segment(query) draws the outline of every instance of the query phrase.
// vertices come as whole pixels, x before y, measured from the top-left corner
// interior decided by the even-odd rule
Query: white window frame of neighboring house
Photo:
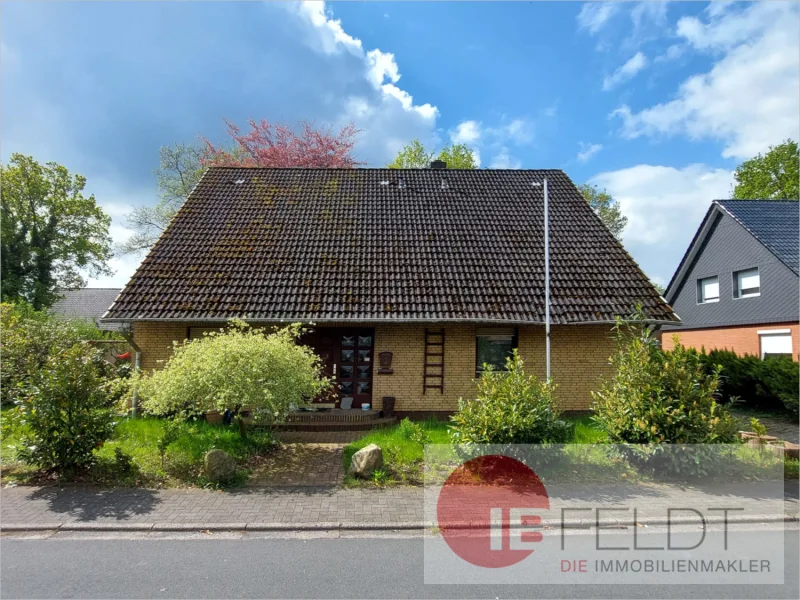
[[[719,276],[715,275],[715,276],[702,277],[697,279],[697,285],[696,289],[697,299],[697,304],[707,304],[719,302],[720,297]],[[717,296],[706,300],[705,293],[705,282],[714,279],[716,279],[717,291]]]
[[[743,299],[761,296],[760,291],[761,287],[760,282],[760,272],[758,267],[752,267],[747,269],[741,269],[732,273],[732,289],[733,299]],[[740,293],[740,276],[745,273],[754,272],[758,280],[757,292],[748,293],[746,294]],[[750,290],[754,288],[746,288]]]
[[[794,357],[794,352],[793,341],[790,329],[775,329],[771,330],[756,330],[759,337],[759,353],[762,361],[765,357],[764,343],[763,345],[764,338],[775,337],[782,337],[780,338],[788,337],[789,347],[788,355]],[[786,352],[781,354],[787,354]]]

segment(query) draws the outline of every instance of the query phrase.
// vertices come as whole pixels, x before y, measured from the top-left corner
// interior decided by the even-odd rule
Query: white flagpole
[[[544,246],[545,268],[545,322],[546,344],[546,379],[549,384],[551,378],[551,356],[550,315],[550,259],[549,236],[549,209],[548,182],[546,178],[544,180]]]

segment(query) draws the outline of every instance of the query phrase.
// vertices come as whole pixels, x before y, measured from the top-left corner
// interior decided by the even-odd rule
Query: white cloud
[[[661,282],[668,281],[689,244],[711,201],[729,196],[733,180],[732,172],[725,169],[714,169],[701,164],[690,165],[682,168],[641,164],[633,167],[599,174],[590,179],[590,183],[606,189],[620,204],[621,210],[629,220],[623,235],[625,246],[649,276]]]
[[[385,78],[389,78],[391,82],[396,83],[400,78],[399,68],[392,53],[384,53],[377,49],[374,49],[367,52],[366,57],[368,68],[367,77],[376,89],[381,87]]]
[[[603,149],[603,144],[590,144],[582,141],[579,142],[580,150],[577,156],[577,160],[583,163],[587,162],[590,158],[599,152]]]
[[[524,119],[514,119],[504,128],[510,140],[517,144],[522,145],[530,143],[533,139],[533,125],[531,122]]]
[[[450,138],[453,143],[458,144],[474,144],[480,140],[482,131],[481,130],[481,123],[474,120],[469,120],[463,122],[456,126],[456,128],[450,132]]]
[[[508,148],[503,147],[497,155],[492,160],[488,168],[497,169],[519,169],[521,166],[521,162],[510,154]]]
[[[627,61],[611,75],[604,78],[603,85],[603,90],[607,91],[633,78],[643,69],[647,66],[648,60],[642,52],[638,52]]]
[[[800,102],[797,91],[800,86],[800,66],[797,61],[800,45],[797,27],[797,8],[792,3],[753,3],[741,13],[726,11],[706,24],[697,19],[682,19],[678,27],[680,33],[695,49],[725,52],[709,73],[694,75],[681,84],[674,100],[635,112],[625,104],[611,114],[622,119],[622,133],[624,137],[686,135],[692,139],[716,139],[725,142],[723,157],[749,158],[788,137],[797,137],[800,132]]]
[[[355,54],[363,53],[361,40],[352,37],[344,31],[340,20],[329,17],[324,1],[306,0],[292,6],[297,12],[311,23],[318,30],[319,35],[316,39],[319,49],[328,54],[333,54],[345,49]]]
[[[670,61],[675,60],[679,58],[683,55],[685,51],[685,47],[679,44],[671,44],[663,54],[657,56],[653,61],[657,63],[659,62]]]
[[[343,51],[362,60],[364,67],[364,77],[377,92],[377,97],[359,93],[346,95],[342,111],[337,120],[342,124],[352,120],[362,132],[359,138],[358,150],[371,158],[370,164],[384,164],[392,159],[402,145],[415,138],[432,143],[438,139],[435,132],[436,120],[439,115],[438,108],[429,103],[415,104],[412,94],[396,85],[402,76],[394,54],[376,49],[364,51],[362,41],[347,34],[342,27],[341,21],[334,18],[323,2],[304,2],[298,5],[286,4],[286,9],[294,12],[312,26],[311,46],[325,55],[335,55]]]
[[[597,33],[605,25],[612,15],[616,12],[618,5],[611,2],[587,2],[582,5],[581,10],[577,17],[578,24],[580,28],[588,30],[592,34]]]

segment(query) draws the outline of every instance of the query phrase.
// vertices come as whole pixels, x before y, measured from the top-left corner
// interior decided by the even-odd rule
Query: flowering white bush
[[[171,415],[184,416],[211,410],[221,410],[248,407],[255,409],[257,419],[272,424],[283,421],[292,407],[305,403],[329,387],[330,382],[321,375],[319,357],[311,350],[297,342],[303,330],[298,323],[270,333],[249,327],[243,321],[231,321],[231,326],[226,330],[206,334],[201,338],[175,345],[173,355],[162,369],[142,378],[139,389],[144,409],[154,415],[163,416]]]

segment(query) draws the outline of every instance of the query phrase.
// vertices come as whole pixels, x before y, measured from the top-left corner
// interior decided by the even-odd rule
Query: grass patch
[[[425,439],[415,438],[411,428],[403,423],[389,428],[376,429],[345,447],[343,457],[345,471],[349,469],[353,453],[371,444],[376,444],[384,451],[384,467],[369,483],[380,485],[396,483],[407,483],[416,484],[421,483],[422,475],[421,469],[424,456],[424,444],[450,444],[449,434],[450,428],[446,422],[431,419],[415,425],[424,433]],[[347,474],[345,483],[349,485],[358,485],[366,482]]]
[[[376,444],[384,451],[384,467],[374,473],[371,480],[361,480],[350,475],[346,477],[345,483],[349,485],[382,485],[402,483],[417,484],[422,482],[422,465],[424,457],[424,444],[450,444],[450,423],[430,419],[416,424],[424,434],[424,439],[416,438],[412,427],[403,423],[389,428],[375,430],[345,447],[343,458],[345,471],[349,469],[353,454],[370,444]],[[607,435],[587,416],[566,419],[572,424],[572,436],[569,443],[576,444],[602,444],[608,441]],[[583,450],[587,455],[587,470],[593,472],[602,467],[606,453]],[[613,464],[605,465],[616,471],[620,468],[616,460]]]
[[[566,419],[572,424],[572,436],[568,443],[577,444],[597,444],[608,443],[608,435],[592,420],[590,416],[581,416]]]
[[[158,445],[164,434],[166,421],[154,418],[123,418],[118,424],[111,439],[96,452],[97,462],[80,480],[110,485],[171,487],[190,486],[211,486],[202,473],[204,454],[212,449],[222,449],[236,459],[242,469],[233,484],[245,482],[251,462],[272,451],[275,445],[273,437],[268,432],[250,431],[247,438],[242,438],[236,426],[211,425],[203,421],[179,423],[175,440],[167,448],[162,458]],[[21,432],[8,430],[2,441],[3,478],[23,482],[34,482],[37,474],[36,469],[17,463],[14,447],[18,443]]]

